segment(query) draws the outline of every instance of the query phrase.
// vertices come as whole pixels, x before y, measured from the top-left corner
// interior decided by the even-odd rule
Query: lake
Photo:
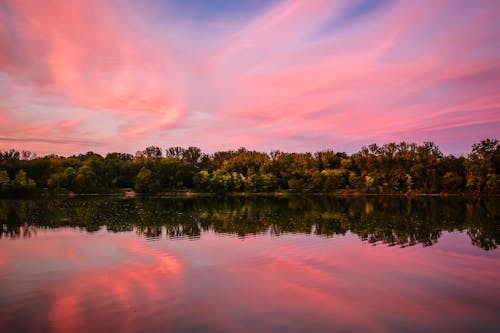
[[[388,197],[342,198],[321,196],[251,197],[140,198],[120,199],[111,197],[25,200],[0,199],[0,332],[7,332],[387,332],[498,332],[500,323],[500,198],[420,198]]]

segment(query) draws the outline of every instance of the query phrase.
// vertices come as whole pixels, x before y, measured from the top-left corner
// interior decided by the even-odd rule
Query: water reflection
[[[42,201],[0,201],[0,221],[2,225],[0,243],[0,332],[310,332],[421,332],[425,331],[454,332],[495,332],[500,324],[500,251],[492,251],[498,244],[499,207],[493,199],[472,201],[462,198],[425,198],[414,200],[399,198],[327,198],[323,197],[251,198],[132,199],[77,199]],[[381,242],[392,246],[370,246]]]
[[[4,200],[0,202],[0,237],[18,238],[35,236],[37,228],[78,227],[90,232],[98,231],[103,225],[111,232],[134,231],[152,240],[164,237],[175,238],[197,238],[207,231],[236,235],[240,237],[265,233],[278,236],[284,233],[299,233],[326,236],[343,235],[350,231],[369,243],[381,243],[404,247],[419,244],[430,246],[438,241],[443,231],[466,230],[473,244],[486,250],[496,249],[500,238],[500,200],[496,198],[468,199],[462,198],[423,198],[411,199],[394,197],[340,198],[319,197],[250,197],[146,199],[86,198],[59,200]]]

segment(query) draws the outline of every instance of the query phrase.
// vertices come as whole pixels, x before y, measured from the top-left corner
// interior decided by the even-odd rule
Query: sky
[[[454,1],[332,0],[285,1],[181,0],[166,1],[100,0],[2,0],[0,4],[0,150],[15,149],[33,151],[39,155],[52,154],[69,155],[93,151],[103,154],[114,151],[133,153],[148,146],[197,146],[207,153],[243,147],[266,152],[274,150],[301,152],[329,149],[354,153],[363,145],[405,141],[418,142],[433,141],[447,154],[466,155],[473,144],[484,138],[500,138],[500,0]]]

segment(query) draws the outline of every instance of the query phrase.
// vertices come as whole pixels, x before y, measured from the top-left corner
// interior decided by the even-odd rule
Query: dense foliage
[[[22,195],[35,192],[39,189],[48,188],[51,192],[68,191],[79,193],[109,192],[122,188],[131,188],[142,193],[153,193],[187,189],[202,192],[218,193],[241,192],[268,192],[281,191],[323,193],[334,193],[344,191],[374,193],[465,193],[500,193],[500,142],[495,139],[487,139],[473,145],[471,153],[466,157],[445,156],[433,142],[426,142],[421,145],[405,142],[380,145],[372,144],[351,155],[330,150],[313,153],[288,153],[274,150],[269,154],[244,149],[218,152],[211,154],[206,154],[196,147],[183,148],[173,147],[166,149],[164,155],[161,148],[154,146],[138,151],[135,155],[113,152],[104,156],[91,152],[77,156],[63,157],[54,155],[38,157],[29,152],[16,150],[0,151],[0,193],[4,195]]]

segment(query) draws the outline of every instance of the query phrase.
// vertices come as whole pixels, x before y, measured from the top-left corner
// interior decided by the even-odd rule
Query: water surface
[[[500,323],[500,252],[497,248],[500,237],[500,203],[498,199],[430,198],[342,198],[322,197],[250,198],[133,199],[1,200],[0,208],[0,332],[106,332],[113,330],[124,332],[274,332],[336,331],[409,332],[434,331],[467,332],[496,332]]]

